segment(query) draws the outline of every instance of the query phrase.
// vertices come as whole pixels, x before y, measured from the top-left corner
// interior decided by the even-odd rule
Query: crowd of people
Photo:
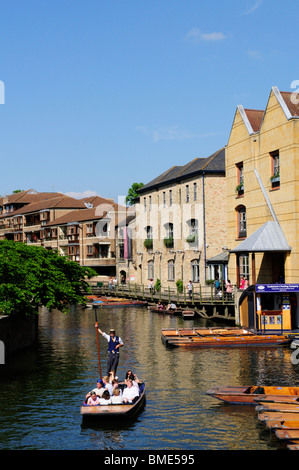
[[[114,375],[114,371],[110,372],[109,376],[105,376],[97,381],[96,388],[87,393],[85,400],[85,403],[92,406],[97,405],[122,404],[130,404],[135,402],[138,398],[140,394],[139,386],[140,382],[137,376],[133,374],[132,370],[128,370],[125,378],[123,382],[119,382],[118,377]]]

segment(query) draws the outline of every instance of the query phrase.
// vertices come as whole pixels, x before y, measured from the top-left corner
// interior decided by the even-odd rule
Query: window
[[[238,226],[238,238],[244,238],[247,236],[246,219],[246,207],[244,206],[240,206],[237,208]]]
[[[166,236],[164,239],[164,245],[168,248],[172,248],[173,246],[173,224],[171,223],[167,223],[166,225],[165,223]]]
[[[186,185],[186,202],[189,202],[189,185]]]
[[[237,182],[236,191],[238,196],[242,196],[244,193],[244,173],[243,162],[236,164],[237,172]]]
[[[186,241],[191,244],[192,243],[193,245],[197,243],[198,241],[198,223],[197,219],[191,219],[187,222],[189,229],[189,234],[187,237]]]
[[[146,199],[144,196],[144,211],[146,211]]]
[[[169,260],[168,263],[168,280],[170,281],[174,281],[175,279],[175,267],[174,260]]]
[[[196,260],[192,260],[191,263],[191,281],[194,282],[199,282],[199,261],[198,259]]]
[[[169,203],[171,207],[172,205],[172,190],[169,190]]]
[[[240,270],[240,278],[239,282],[241,279],[242,276],[248,280],[249,280],[249,256],[247,255],[244,255],[240,256],[239,264]]]
[[[152,199],[150,195],[149,197],[149,208],[150,212],[152,208]]]
[[[193,187],[194,191],[194,201],[198,200],[197,199],[197,183],[194,183]]]
[[[154,262],[155,261],[152,260],[148,261],[148,279],[154,279]]]
[[[165,209],[166,205],[166,195],[164,191],[163,193],[163,206]]]
[[[153,247],[153,230],[151,226],[147,226],[146,229],[146,238],[144,242],[144,244],[145,248],[150,249],[154,248]]]
[[[271,156],[271,163],[272,169],[271,167],[272,172],[270,180],[271,180],[271,184],[272,188],[278,188],[280,185],[280,166],[279,155],[279,151],[277,151],[270,154]]]

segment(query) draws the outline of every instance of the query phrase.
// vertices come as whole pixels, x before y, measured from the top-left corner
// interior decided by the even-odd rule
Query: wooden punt
[[[292,440],[287,446],[288,449],[291,450],[299,450],[299,440]]]
[[[265,403],[261,405],[256,406],[256,411],[261,412],[265,411],[286,412],[299,413],[299,404],[291,403],[293,404],[287,403],[276,403],[272,402],[274,403]]]
[[[299,397],[299,387],[286,387],[264,386],[259,386],[237,386],[236,387],[230,386],[220,386],[209,389],[206,394],[225,402],[232,404],[246,404],[257,405],[256,401],[260,396],[264,396],[265,394],[269,397],[273,397],[273,399],[278,396],[295,396]]]
[[[289,395],[273,396],[269,396],[265,395],[267,396],[260,396],[255,398],[255,401],[261,404],[268,403],[273,403],[273,402],[277,403],[294,404],[299,403],[299,396],[293,395],[295,396]]]
[[[92,306],[95,307],[99,308],[103,308],[132,307],[142,307],[147,305],[147,303],[142,301],[123,301],[125,300],[118,301],[112,300],[114,301],[107,301],[97,300],[92,302]]]
[[[139,384],[140,390],[140,395],[137,401],[131,404],[122,404],[100,405],[95,406],[83,404],[80,409],[81,414],[83,419],[109,420],[113,418],[122,419],[128,419],[134,416],[139,413],[145,404],[145,383]]]
[[[220,337],[229,336],[251,335],[255,334],[251,331],[236,327],[227,328],[211,327],[213,328],[197,327],[192,328],[166,329],[161,330],[162,339],[163,343],[167,345],[169,341],[187,338],[190,339],[198,337],[215,336],[222,336]]]
[[[152,312],[161,314],[174,315],[179,315],[183,312],[182,311],[181,309],[160,309],[156,307],[151,307],[151,306],[147,308]]]
[[[183,318],[187,320],[190,319],[194,318],[196,316],[196,312],[191,310],[184,310],[186,311],[182,311],[182,314]]]
[[[230,336],[210,335],[211,336],[186,338],[185,339],[179,338],[172,339],[168,338],[167,343],[169,347],[199,348],[204,347],[254,347],[259,346],[259,347],[282,346],[289,344],[291,340],[287,337],[282,335],[233,335]]]
[[[277,438],[287,440],[299,440],[299,430],[292,429],[288,430],[280,429],[276,429],[275,432]]]
[[[284,420],[278,419],[280,420],[267,420],[266,423],[267,428],[272,429],[298,429],[299,431],[299,416],[297,420]]]
[[[267,422],[271,420],[274,421],[280,420],[282,421],[297,420],[299,417],[298,413],[287,412],[283,413],[283,412],[272,411],[268,411],[266,412],[259,412],[258,415],[258,420],[263,422]]]

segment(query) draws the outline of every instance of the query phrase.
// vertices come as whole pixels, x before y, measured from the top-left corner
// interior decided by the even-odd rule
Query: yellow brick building
[[[243,106],[237,106],[226,150],[227,210],[227,243],[230,250],[230,257],[228,270],[231,281],[239,286],[243,277],[247,278],[250,285],[283,283],[287,284],[299,283],[299,214],[298,210],[299,188],[299,103],[297,94],[289,92],[280,92],[277,87],[272,87],[265,110],[244,109]]]

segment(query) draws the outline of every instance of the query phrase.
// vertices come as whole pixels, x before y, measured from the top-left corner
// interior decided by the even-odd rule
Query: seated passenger
[[[169,305],[168,303],[167,310],[176,310],[177,306],[176,308],[176,304],[172,303],[170,303]]]
[[[119,382],[118,377],[114,377],[116,378],[112,381],[113,390],[112,391],[112,395],[116,394],[114,393],[116,389],[118,389],[121,395],[122,393],[122,391],[120,387],[119,386]]]
[[[90,396],[87,401],[87,405],[99,405],[100,403],[100,399],[96,394],[94,391],[92,391]]]
[[[109,391],[108,390],[104,390],[104,392],[102,398],[99,399],[99,404],[102,405],[107,405],[111,404],[111,400]]]
[[[139,396],[139,389],[138,391],[137,387],[133,386],[133,381],[130,379],[128,379],[127,382],[127,387],[124,389],[123,394],[123,399],[124,403],[132,403],[134,399],[135,398]]]
[[[157,309],[162,310],[164,309],[164,305],[160,302],[158,302],[157,307]]]
[[[103,381],[99,379],[97,382],[97,387],[95,388],[91,391],[87,393],[86,398],[87,400],[90,397],[92,392],[95,392],[97,396],[102,397],[103,391],[104,393]]]
[[[108,390],[110,395],[112,395],[113,387],[109,380],[109,377],[108,376],[104,376],[102,380],[103,380],[104,385],[104,389],[107,389]]]
[[[111,403],[114,404],[119,404],[123,403],[123,399],[121,394],[121,390],[118,388],[117,388],[114,390],[114,394],[111,398]]]

